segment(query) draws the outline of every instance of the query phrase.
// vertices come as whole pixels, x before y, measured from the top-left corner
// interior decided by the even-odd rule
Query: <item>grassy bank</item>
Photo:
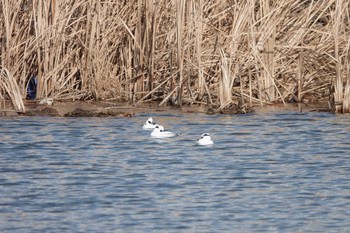
[[[350,61],[349,57],[350,39],[350,0],[326,0],[322,1],[288,0],[275,1],[257,0],[240,1],[234,0],[207,1],[201,0],[152,0],[117,1],[107,0],[17,0],[0,0],[0,65],[0,99],[11,99],[18,111],[26,111],[21,100],[25,98],[29,78],[35,75],[38,79],[37,99],[48,97],[64,100],[106,99],[138,103],[155,101],[162,105],[170,104],[181,105],[185,104],[208,105],[218,108],[224,108],[233,104],[262,105],[274,103],[330,100],[331,107],[338,112],[349,112],[350,96]]]

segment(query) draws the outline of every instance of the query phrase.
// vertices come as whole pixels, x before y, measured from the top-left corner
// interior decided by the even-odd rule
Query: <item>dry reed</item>
[[[7,96],[8,96],[14,106],[15,110],[18,112],[24,113],[26,111],[25,108],[20,91],[20,90],[15,79],[14,78],[7,69],[3,68],[0,68],[0,96],[3,100]]]
[[[349,70],[350,0],[330,0],[320,1],[284,0],[278,1],[256,0],[243,1],[231,0],[210,1],[196,0],[143,0],[123,1],[101,0],[17,0],[0,0],[0,64],[3,69],[3,83],[13,77],[14,83],[1,89],[0,99],[12,98],[19,111],[23,111],[17,96],[25,97],[29,77],[36,75],[39,83],[37,98],[51,97],[57,99],[113,99],[133,102],[158,101],[162,104],[169,103],[185,104],[206,103],[220,107],[241,100],[260,105],[279,102],[327,100],[331,94],[334,99],[337,112],[349,112],[350,94]]]

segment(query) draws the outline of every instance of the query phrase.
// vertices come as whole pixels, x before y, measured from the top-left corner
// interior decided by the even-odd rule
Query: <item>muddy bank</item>
[[[39,116],[62,117],[132,117],[136,112],[130,109],[125,105],[117,105],[113,103],[104,102],[100,101],[73,101],[75,102],[67,101],[56,101],[52,104],[41,104],[36,101],[25,101],[26,110],[27,109],[25,113],[21,113],[20,115],[31,116]]]
[[[38,101],[29,101],[25,101],[26,113],[18,113],[11,109],[11,106],[7,106],[6,110],[2,109],[0,112],[2,116],[14,116],[18,115],[33,116],[67,117],[131,117],[139,113],[148,113],[160,111],[173,112],[194,113],[202,113],[210,115],[217,114],[246,114],[287,110],[299,112],[308,112],[313,111],[320,112],[329,111],[327,103],[278,104],[270,105],[249,107],[246,105],[237,105],[231,104],[222,109],[211,107],[191,105],[192,106],[187,105],[180,108],[168,106],[160,107],[155,103],[149,103],[135,106],[124,102],[104,101],[55,101],[52,105],[42,104]]]

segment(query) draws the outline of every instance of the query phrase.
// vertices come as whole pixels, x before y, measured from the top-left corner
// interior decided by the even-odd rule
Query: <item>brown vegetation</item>
[[[0,0],[0,99],[11,99],[17,111],[26,111],[21,100],[25,97],[29,78],[34,75],[38,77],[38,99],[50,97],[56,100],[113,99],[135,103],[157,101],[161,104],[201,104],[220,109],[239,103],[264,105],[274,103],[330,100],[336,112],[349,112],[350,102],[350,0],[279,0],[249,0],[245,1],[231,0],[206,1],[202,0],[135,0],[131,1],[97,0]]]

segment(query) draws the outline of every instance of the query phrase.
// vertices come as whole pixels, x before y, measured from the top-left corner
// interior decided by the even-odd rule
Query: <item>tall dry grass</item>
[[[50,97],[57,99],[114,99],[138,103],[146,101],[157,101],[161,104],[210,104],[222,108],[231,103],[242,101],[262,105],[279,102],[327,100],[331,96],[334,100],[336,112],[349,112],[350,93],[349,74],[350,22],[350,0],[326,0],[322,1],[284,0],[279,1],[257,0],[242,1],[234,0],[205,1],[201,0],[141,0],[123,1],[101,0],[50,0],[46,1],[34,0],[0,0],[0,65],[12,75],[19,88],[21,96],[25,97],[29,77],[36,75],[39,81],[37,98]],[[8,90],[1,89],[1,98],[9,98]]]
[[[24,113],[26,110],[23,102],[21,93],[16,81],[14,78],[6,68],[1,68],[0,66],[0,98],[2,99],[9,98],[11,101],[13,105],[15,110],[18,112]]]

